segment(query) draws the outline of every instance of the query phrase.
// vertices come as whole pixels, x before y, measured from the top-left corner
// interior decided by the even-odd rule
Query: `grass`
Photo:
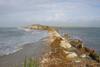
[[[35,60],[31,58],[27,59],[26,56],[23,64],[23,67],[39,67],[39,63]]]

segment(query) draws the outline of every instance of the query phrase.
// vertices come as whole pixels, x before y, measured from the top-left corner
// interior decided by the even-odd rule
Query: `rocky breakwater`
[[[100,57],[95,51],[95,50],[90,49],[84,46],[84,43],[83,45],[82,41],[75,39],[69,38],[66,34],[65,36],[61,36],[54,28],[47,26],[39,25],[34,27],[34,25],[32,25],[27,28],[33,30],[33,29],[38,30],[44,30],[48,31],[49,35],[48,34],[48,39],[45,41],[48,41],[48,47],[50,47],[50,51],[44,54],[41,59],[40,62],[40,67],[100,67]]]

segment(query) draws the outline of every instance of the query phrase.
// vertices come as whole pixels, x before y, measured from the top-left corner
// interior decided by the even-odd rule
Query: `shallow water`
[[[46,36],[46,33],[41,31],[39,31],[25,32],[24,30],[16,28],[0,28],[0,56],[3,55],[7,55],[11,53],[13,53],[21,49],[20,47],[27,43],[32,43],[37,41],[42,38]]]

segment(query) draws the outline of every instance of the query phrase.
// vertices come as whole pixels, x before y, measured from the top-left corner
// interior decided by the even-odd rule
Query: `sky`
[[[0,27],[17,27],[25,25],[36,24],[50,25],[54,26],[58,26],[73,27],[100,27],[100,0],[0,0]]]

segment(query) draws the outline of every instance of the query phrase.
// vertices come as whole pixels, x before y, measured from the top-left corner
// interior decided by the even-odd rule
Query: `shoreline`
[[[0,57],[0,67],[17,67],[15,66],[20,67],[22,67],[22,65],[25,59],[25,57],[28,58],[32,57],[36,59],[39,59],[41,55],[42,56],[47,50],[48,52],[48,47],[46,46],[46,42],[45,42],[41,40],[40,41],[33,43],[26,44],[22,47],[24,48],[12,54],[1,56]],[[38,49],[38,50],[37,51],[37,49]]]

